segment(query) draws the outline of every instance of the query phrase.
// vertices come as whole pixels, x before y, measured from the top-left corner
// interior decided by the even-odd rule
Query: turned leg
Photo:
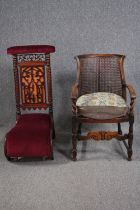
[[[78,134],[81,135],[81,133],[82,123],[79,123],[78,128]]]
[[[56,137],[55,132],[55,128],[54,124],[53,113],[51,113],[51,117],[52,129],[52,139],[55,139],[55,135]]]
[[[52,157],[51,155],[50,160],[54,160],[53,150],[52,153]]]
[[[121,125],[122,124],[118,123],[118,134],[122,135]]]
[[[55,136],[55,130],[54,125],[53,123],[52,134],[52,139],[55,139],[56,134]]]
[[[72,160],[75,161],[77,160],[77,137],[76,122],[76,118],[74,117],[72,117]]]
[[[127,150],[128,156],[128,161],[131,161],[132,159],[133,150],[132,152],[133,137],[133,129],[134,117],[133,115],[130,119],[129,124],[129,128],[128,143],[128,152]]]

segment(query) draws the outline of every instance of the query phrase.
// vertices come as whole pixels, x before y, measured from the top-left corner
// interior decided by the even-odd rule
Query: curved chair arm
[[[127,88],[130,94],[131,99],[136,99],[136,93],[133,87],[134,86],[129,85],[131,84],[126,84],[126,88]]]
[[[72,86],[71,93],[72,107],[72,112],[75,116],[76,114],[76,103],[78,96],[78,85],[79,87],[78,83],[76,83]]]
[[[130,104],[130,114],[133,113],[134,104],[136,97],[136,93],[133,87],[134,86],[132,86],[128,84],[125,85],[129,92],[131,101]]]
[[[72,86],[71,93],[71,99],[77,99],[78,97],[78,85],[79,87],[78,83],[76,83]]]

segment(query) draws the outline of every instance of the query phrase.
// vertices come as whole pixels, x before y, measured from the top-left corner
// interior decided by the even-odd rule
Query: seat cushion
[[[110,119],[123,116],[127,114],[128,110],[129,110],[124,99],[120,96],[113,93],[103,92],[95,92],[97,93],[86,94],[79,97],[76,103],[77,109],[77,114],[79,115],[83,115],[83,116],[92,118],[97,119]]]
[[[26,115],[21,115],[15,127],[10,130],[7,134],[6,136],[5,147],[5,153],[7,156],[14,157],[44,157],[42,156],[51,157],[52,155],[52,151],[51,132],[51,128],[50,119],[49,115],[45,114],[24,114]]]

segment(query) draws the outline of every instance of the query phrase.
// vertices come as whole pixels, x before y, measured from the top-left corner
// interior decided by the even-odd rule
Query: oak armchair
[[[127,150],[128,158],[129,162],[131,160],[132,156],[133,130],[134,116],[134,103],[136,98],[136,94],[134,88],[126,83],[125,78],[124,69],[123,65],[125,56],[123,55],[109,54],[89,54],[85,55],[80,55],[75,57],[77,64],[77,79],[76,83],[72,87],[71,93],[72,107],[72,159],[75,161],[77,158],[77,141],[80,140],[84,140],[84,141],[93,139],[97,141],[100,140],[110,140],[113,138],[123,142]],[[118,127],[117,131],[89,131],[84,137],[81,133],[81,127],[83,123],[117,123]],[[127,134],[122,134],[121,123],[129,121],[129,130]],[[127,105],[127,90],[128,90],[130,97],[130,103],[131,104]]]

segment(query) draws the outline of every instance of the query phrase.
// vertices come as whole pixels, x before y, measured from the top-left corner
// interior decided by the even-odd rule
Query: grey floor
[[[140,127],[138,123],[135,126],[134,150],[133,161],[129,162],[126,159],[126,153],[123,145],[115,140],[108,142],[101,142],[89,141],[86,143],[79,142],[78,147],[78,161],[73,163],[70,159],[71,139],[70,133],[57,133],[57,138],[55,144],[54,152],[55,160],[53,161],[47,161],[33,160],[16,163],[11,163],[6,160],[3,153],[3,147],[4,137],[9,127],[5,125],[1,125],[0,130],[0,210],[72,210],[140,210],[140,150],[139,133]]]

